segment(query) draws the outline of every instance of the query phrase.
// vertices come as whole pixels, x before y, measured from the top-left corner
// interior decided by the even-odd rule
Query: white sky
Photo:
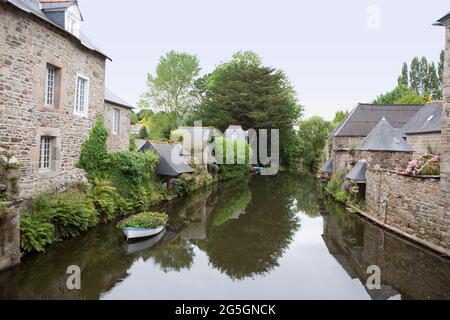
[[[449,0],[371,0],[343,0],[339,1],[323,0],[308,1],[290,0],[223,0],[219,1],[203,0],[134,0],[122,1],[100,0],[78,0],[85,20],[82,25],[82,30],[90,39],[114,60],[107,65],[107,86],[118,95],[134,105],[145,90],[146,73],[153,73],[160,57],[170,50],[187,52],[199,56],[203,73],[211,72],[217,64],[230,59],[233,52],[240,50],[253,50],[261,56],[265,64],[284,70],[297,90],[300,103],[305,106],[305,116],[319,115],[331,120],[337,109],[351,109],[359,102],[370,102],[378,95],[391,89],[395,86],[403,61],[409,62],[415,56],[425,56],[430,60],[437,61],[440,50],[444,48],[444,30],[431,24],[450,10]],[[374,5],[380,9],[380,29],[368,28],[367,23],[369,19],[368,8]]]

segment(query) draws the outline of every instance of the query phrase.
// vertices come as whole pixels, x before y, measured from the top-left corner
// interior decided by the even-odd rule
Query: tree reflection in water
[[[285,196],[282,190],[276,191],[283,183],[278,177],[271,177],[270,184],[260,182],[252,185],[251,198],[246,195],[250,192],[248,184],[239,181],[229,184],[218,192],[218,202],[208,222],[208,237],[204,240],[193,242],[208,255],[211,265],[227,275],[231,278],[237,280],[264,274],[269,272],[278,266],[278,261],[288,247],[300,226],[296,213],[292,205],[292,200]],[[226,221],[224,217],[230,218]]]

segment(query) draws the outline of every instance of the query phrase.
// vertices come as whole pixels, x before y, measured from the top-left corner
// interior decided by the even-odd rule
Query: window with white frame
[[[74,109],[75,114],[80,115],[86,115],[87,113],[88,108],[89,88],[89,80],[86,78],[78,75],[76,84],[75,103],[75,111]]]
[[[112,129],[112,133],[115,135],[119,134],[120,120],[120,111],[116,109],[113,109]]]
[[[49,170],[51,167],[51,145],[52,137],[46,136],[42,136],[40,142],[40,151],[39,164],[39,168],[42,170]]]
[[[47,65],[46,76],[45,97],[45,104],[48,106],[54,107],[55,105],[55,98],[56,78],[56,70],[54,67]]]

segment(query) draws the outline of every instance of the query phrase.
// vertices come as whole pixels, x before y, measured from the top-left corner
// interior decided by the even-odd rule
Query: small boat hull
[[[132,228],[122,228],[122,230],[127,239],[127,240],[132,239],[141,238],[145,238],[154,236],[162,232],[165,228],[166,227],[162,226],[157,228],[152,229]]]

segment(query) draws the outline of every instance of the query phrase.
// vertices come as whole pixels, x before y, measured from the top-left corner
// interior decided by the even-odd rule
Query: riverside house
[[[359,185],[365,198],[365,208],[357,207],[352,203],[347,204],[361,214],[384,227],[433,249],[444,255],[450,256],[450,85],[450,12],[435,24],[445,27],[445,50],[443,102],[433,102],[423,107],[417,106],[406,106],[406,110],[399,106],[383,106],[375,111],[384,117],[373,129],[372,125],[373,113],[367,110],[375,110],[378,106],[370,107],[358,116],[358,110],[362,106],[358,106],[330,136],[332,148],[326,164],[321,168],[324,173],[341,168],[347,170],[346,179]],[[417,159],[428,152],[436,155],[427,161],[427,165],[440,163],[440,174],[412,173],[404,168],[417,166]],[[365,131],[370,132],[356,148],[348,148],[349,143],[357,143]]]
[[[105,71],[107,56],[84,35],[81,29],[83,18],[77,1],[37,0],[1,0],[0,5],[0,70],[0,142],[2,149],[17,158],[23,165],[19,172],[18,188],[14,192],[16,198],[28,198],[45,189],[58,188],[67,183],[84,179],[84,172],[76,168],[82,144],[98,116],[104,116],[106,125],[110,133],[109,147],[112,151],[128,149],[129,144],[130,116],[132,107],[105,88]]]
[[[331,160],[322,168],[324,172],[331,170],[334,172],[340,168],[351,169],[355,163],[356,159],[355,154],[356,149],[359,145],[377,125],[384,117],[394,128],[401,128],[412,119],[415,114],[419,111],[422,105],[381,105],[365,104],[361,103],[344,119],[342,123],[335,128],[330,134],[328,138],[327,160]]]

